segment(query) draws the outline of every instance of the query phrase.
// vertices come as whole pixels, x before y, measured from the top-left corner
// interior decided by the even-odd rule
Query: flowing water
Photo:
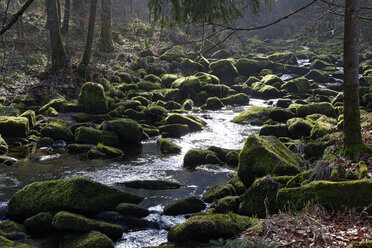
[[[188,171],[182,167],[184,154],[191,148],[206,148],[210,146],[216,146],[231,149],[241,149],[245,140],[249,134],[258,132],[259,127],[235,124],[231,122],[234,116],[251,106],[268,106],[264,100],[252,99],[249,106],[237,107],[228,107],[218,111],[207,111],[197,110],[192,113],[208,123],[202,131],[189,134],[178,139],[171,139],[182,148],[181,154],[174,156],[162,156],[156,146],[156,137],[143,142],[141,154],[122,160],[87,160],[77,155],[71,155],[59,147],[58,155],[50,154],[46,151],[37,151],[26,158],[21,160],[14,166],[0,168],[0,221],[4,219],[7,202],[17,190],[32,182],[62,178],[78,177],[87,177],[99,182],[113,186],[146,197],[140,205],[149,209],[152,213],[145,219],[157,223],[159,227],[124,233],[123,238],[116,243],[116,247],[129,248],[155,246],[167,241],[167,231],[172,226],[183,222],[187,219],[183,216],[171,217],[162,215],[164,206],[175,200],[184,198],[191,195],[201,196],[208,186],[226,183],[228,179],[228,173],[235,170],[231,168],[215,166],[206,166],[199,168],[195,171]],[[183,185],[180,189],[168,190],[149,190],[125,188],[117,183],[140,179],[163,179],[176,181]],[[28,149],[35,152],[33,148]]]

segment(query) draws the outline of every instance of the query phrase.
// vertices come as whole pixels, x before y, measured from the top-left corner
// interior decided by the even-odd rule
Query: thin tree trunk
[[[49,30],[50,37],[50,41],[52,57],[52,69],[56,71],[66,69],[68,66],[68,61],[65,48],[62,41],[62,37],[60,27],[58,20],[57,5],[56,0],[46,0],[47,16],[47,26]]]
[[[359,99],[359,45],[360,25],[359,20],[360,4],[360,0],[345,0],[345,19],[344,42],[344,155],[350,157],[355,160],[359,159],[360,152],[363,146],[361,135]]]
[[[69,24],[70,19],[71,5],[71,0],[65,0],[64,18],[63,20],[62,33],[63,34],[65,35],[68,34]]]
[[[61,26],[61,15],[62,17],[61,12],[61,7],[60,0],[55,0],[57,1],[57,5],[58,17],[58,21],[60,28]]]
[[[101,0],[101,30],[100,34],[99,47],[102,52],[111,52],[114,50],[112,34],[112,4],[111,0]]]
[[[85,48],[84,53],[82,59],[80,63],[80,72],[86,76],[88,70],[88,66],[90,61],[91,53],[93,42],[94,34],[94,30],[96,15],[97,4],[97,0],[91,0],[90,14],[89,21],[87,39]]]

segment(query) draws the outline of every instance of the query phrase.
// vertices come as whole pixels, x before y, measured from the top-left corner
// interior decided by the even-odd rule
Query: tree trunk
[[[359,100],[359,43],[360,27],[359,22],[360,4],[360,0],[345,0],[345,14],[344,47],[344,155],[358,161],[363,144],[361,134]]]
[[[60,28],[61,26],[61,7],[60,0],[56,0],[57,4],[58,17],[58,21]]]
[[[113,45],[112,30],[112,4],[111,0],[101,0],[101,30],[100,34],[99,47],[102,52],[112,52],[114,49]]]
[[[70,19],[71,5],[71,0],[65,0],[65,3],[64,16],[62,30],[62,34],[68,34],[69,24]]]
[[[58,20],[59,19],[57,11],[57,5],[56,0],[46,0],[47,16],[47,26],[49,30],[52,59],[52,70],[56,71],[66,69],[68,66],[68,61],[65,48],[62,41],[62,37],[60,27]]]
[[[91,53],[93,42],[94,34],[94,30],[96,15],[97,4],[97,0],[91,0],[90,14],[89,21],[87,39],[85,48],[83,56],[79,66],[80,71],[83,76],[86,76],[88,70],[88,66],[90,61]]]

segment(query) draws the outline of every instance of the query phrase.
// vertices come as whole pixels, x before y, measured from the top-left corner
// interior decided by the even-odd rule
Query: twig
[[[30,5],[34,0],[28,0],[23,6],[17,13],[13,15],[13,17],[7,25],[4,25],[0,31],[0,36],[1,36],[14,25],[17,21],[24,13]]]

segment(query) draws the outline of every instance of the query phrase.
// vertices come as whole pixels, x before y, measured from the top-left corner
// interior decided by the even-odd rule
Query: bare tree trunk
[[[62,30],[62,34],[68,34],[69,24],[70,20],[71,4],[71,0],[65,0],[65,3],[64,16]]]
[[[57,70],[55,71],[66,69],[68,66],[68,61],[65,48],[62,41],[62,37],[60,27],[58,20],[57,5],[56,0],[46,0],[47,18],[47,26],[49,30],[50,37],[50,41],[52,57],[52,70]]]
[[[90,14],[89,21],[87,39],[85,48],[83,56],[79,66],[80,71],[83,76],[86,76],[88,71],[88,66],[90,61],[91,53],[93,42],[94,34],[94,30],[96,15],[97,4],[97,0],[91,0]]]
[[[62,17],[61,12],[61,7],[60,0],[55,0],[57,1],[57,5],[58,17],[58,21],[60,28],[61,26],[61,15]]]
[[[111,0],[101,0],[101,30],[100,34],[99,47],[101,51],[106,52],[111,52],[114,50],[112,34],[112,4]]]
[[[360,5],[360,0],[345,0],[345,19],[344,42],[344,155],[350,157],[355,160],[359,160],[359,156],[363,146],[361,135],[359,99],[359,45],[360,25],[359,21]]]

